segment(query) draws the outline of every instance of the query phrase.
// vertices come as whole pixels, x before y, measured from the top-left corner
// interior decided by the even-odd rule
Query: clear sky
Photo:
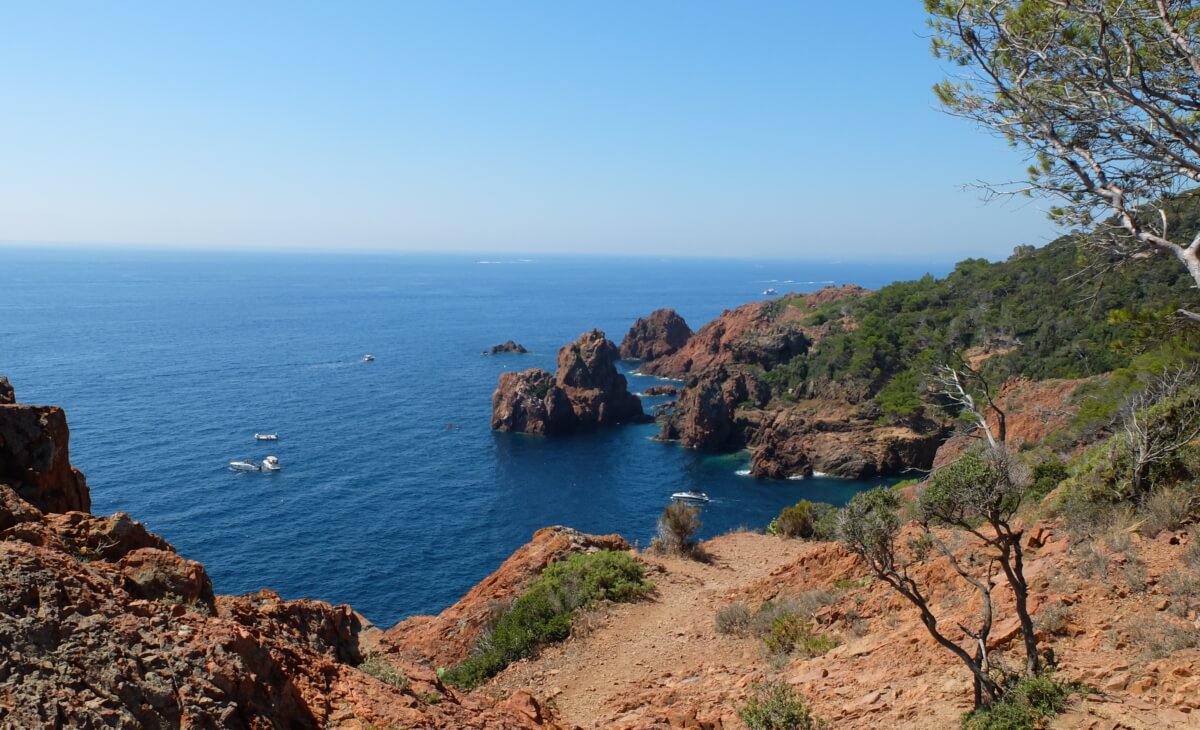
[[[1025,167],[1020,155],[992,137],[936,110],[930,87],[944,72],[929,54],[920,0],[863,0],[855,3],[572,0],[459,2],[13,2],[0,2],[0,240],[118,243],[167,247],[437,250],[791,256],[805,258],[955,258],[1005,255],[1018,243],[1041,244],[1057,235],[1038,202],[983,203],[964,183],[1018,179]]]

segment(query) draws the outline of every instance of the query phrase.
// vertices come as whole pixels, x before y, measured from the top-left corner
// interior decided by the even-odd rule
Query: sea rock
[[[659,437],[664,440],[678,440],[683,446],[711,450],[742,447],[745,442],[745,429],[739,427],[736,416],[739,406],[762,407],[771,395],[766,385],[751,371],[735,370],[719,367],[692,379],[680,394],[673,411],[666,419]]]
[[[6,376],[0,376],[0,405],[14,404],[16,402],[14,389]]]
[[[674,397],[678,395],[678,388],[673,385],[656,385],[645,389],[643,392],[644,395],[653,397],[658,396],[665,396]]]
[[[525,584],[552,563],[563,559],[574,553],[604,550],[629,550],[629,544],[619,535],[591,535],[561,526],[539,529],[529,542],[519,548],[490,575],[478,584],[460,600],[436,616],[419,616],[406,619],[386,632],[384,642],[389,651],[420,658],[434,666],[451,666],[464,660],[488,626],[495,606],[506,604],[516,598]]]
[[[559,351],[557,373],[552,377],[545,370],[533,369],[515,373],[503,373],[493,397],[492,426],[493,430],[549,435],[573,433],[592,430],[598,427],[636,421],[644,418],[640,400],[628,391],[626,379],[616,369],[618,350],[599,330],[592,330]]]
[[[0,482],[9,484],[21,498],[45,512],[86,511],[90,510],[90,493],[84,476],[72,467],[69,461],[69,434],[65,414],[61,408],[50,406],[35,406],[7,403],[0,406]]]
[[[507,340],[506,342],[492,347],[482,354],[493,355],[504,353],[525,354],[529,351],[525,347],[511,340]]]
[[[648,316],[637,320],[625,336],[620,347],[620,356],[625,359],[651,361],[674,353],[684,346],[692,335],[692,331],[683,318],[672,309],[660,309],[653,312]]]

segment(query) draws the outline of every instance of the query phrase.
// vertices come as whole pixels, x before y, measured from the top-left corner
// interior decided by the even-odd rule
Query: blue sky
[[[0,240],[87,242],[165,247],[439,250],[952,260],[969,256],[1005,256],[1017,243],[1041,244],[1057,235],[1037,202],[984,203],[965,183],[1020,178],[1024,161],[1002,142],[936,110],[930,88],[944,73],[929,53],[919,0],[877,0],[848,4],[804,2],[514,2],[0,3]]]

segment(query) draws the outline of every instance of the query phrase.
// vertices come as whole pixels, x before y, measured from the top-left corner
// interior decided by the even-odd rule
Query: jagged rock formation
[[[643,318],[639,318],[624,337],[620,347],[620,356],[625,359],[652,361],[672,354],[684,346],[692,335],[692,331],[684,319],[672,309],[660,309]]]
[[[640,400],[628,391],[626,378],[617,371],[618,349],[600,330],[591,330],[560,350],[556,374],[552,376],[544,370],[536,368],[517,373],[503,373],[493,397],[492,426],[493,430],[549,435],[573,433],[592,430],[598,427],[632,422],[644,418]]]
[[[769,389],[751,372],[718,367],[692,379],[676,401],[673,413],[666,418],[659,438],[666,440],[678,440],[685,446],[709,450],[739,448],[745,445],[745,423],[737,418],[738,408],[744,405],[750,408],[762,407],[770,396]]]
[[[619,535],[589,535],[566,527],[556,526],[541,529],[534,534],[531,541],[518,549],[495,571],[457,602],[436,616],[417,616],[406,619],[387,631],[383,643],[387,650],[405,656],[414,656],[435,666],[451,666],[464,660],[486,629],[495,607],[512,601],[518,596],[522,587],[551,563],[565,558],[574,553],[604,550],[628,550],[631,546]]]
[[[6,379],[0,379],[0,483],[7,484],[26,501],[42,510],[54,512],[73,510],[88,511],[90,507],[90,494],[84,476],[72,467],[69,460],[69,432],[64,411],[55,406],[33,406],[16,404],[13,389]]]
[[[90,503],[86,481],[66,461],[66,421],[60,409],[7,404],[0,406],[0,641],[0,727],[229,728],[363,728],[368,726],[430,728],[467,727],[506,730],[559,727],[528,693],[499,702],[486,697],[458,696],[441,684],[433,670],[394,658],[387,660],[408,679],[404,685],[384,682],[356,668],[378,631],[349,608],[310,600],[286,601],[268,590],[242,597],[215,596],[204,566],[178,555],[172,546],[123,513],[100,518],[75,507]]]
[[[523,346],[510,339],[503,343],[492,347],[483,353],[486,355],[495,355],[504,353],[525,354],[529,351]]]

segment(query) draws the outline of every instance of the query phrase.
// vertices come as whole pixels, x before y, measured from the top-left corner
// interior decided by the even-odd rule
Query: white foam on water
[[[751,476],[751,469],[741,469],[743,470],[738,470],[734,473],[739,476]]]

